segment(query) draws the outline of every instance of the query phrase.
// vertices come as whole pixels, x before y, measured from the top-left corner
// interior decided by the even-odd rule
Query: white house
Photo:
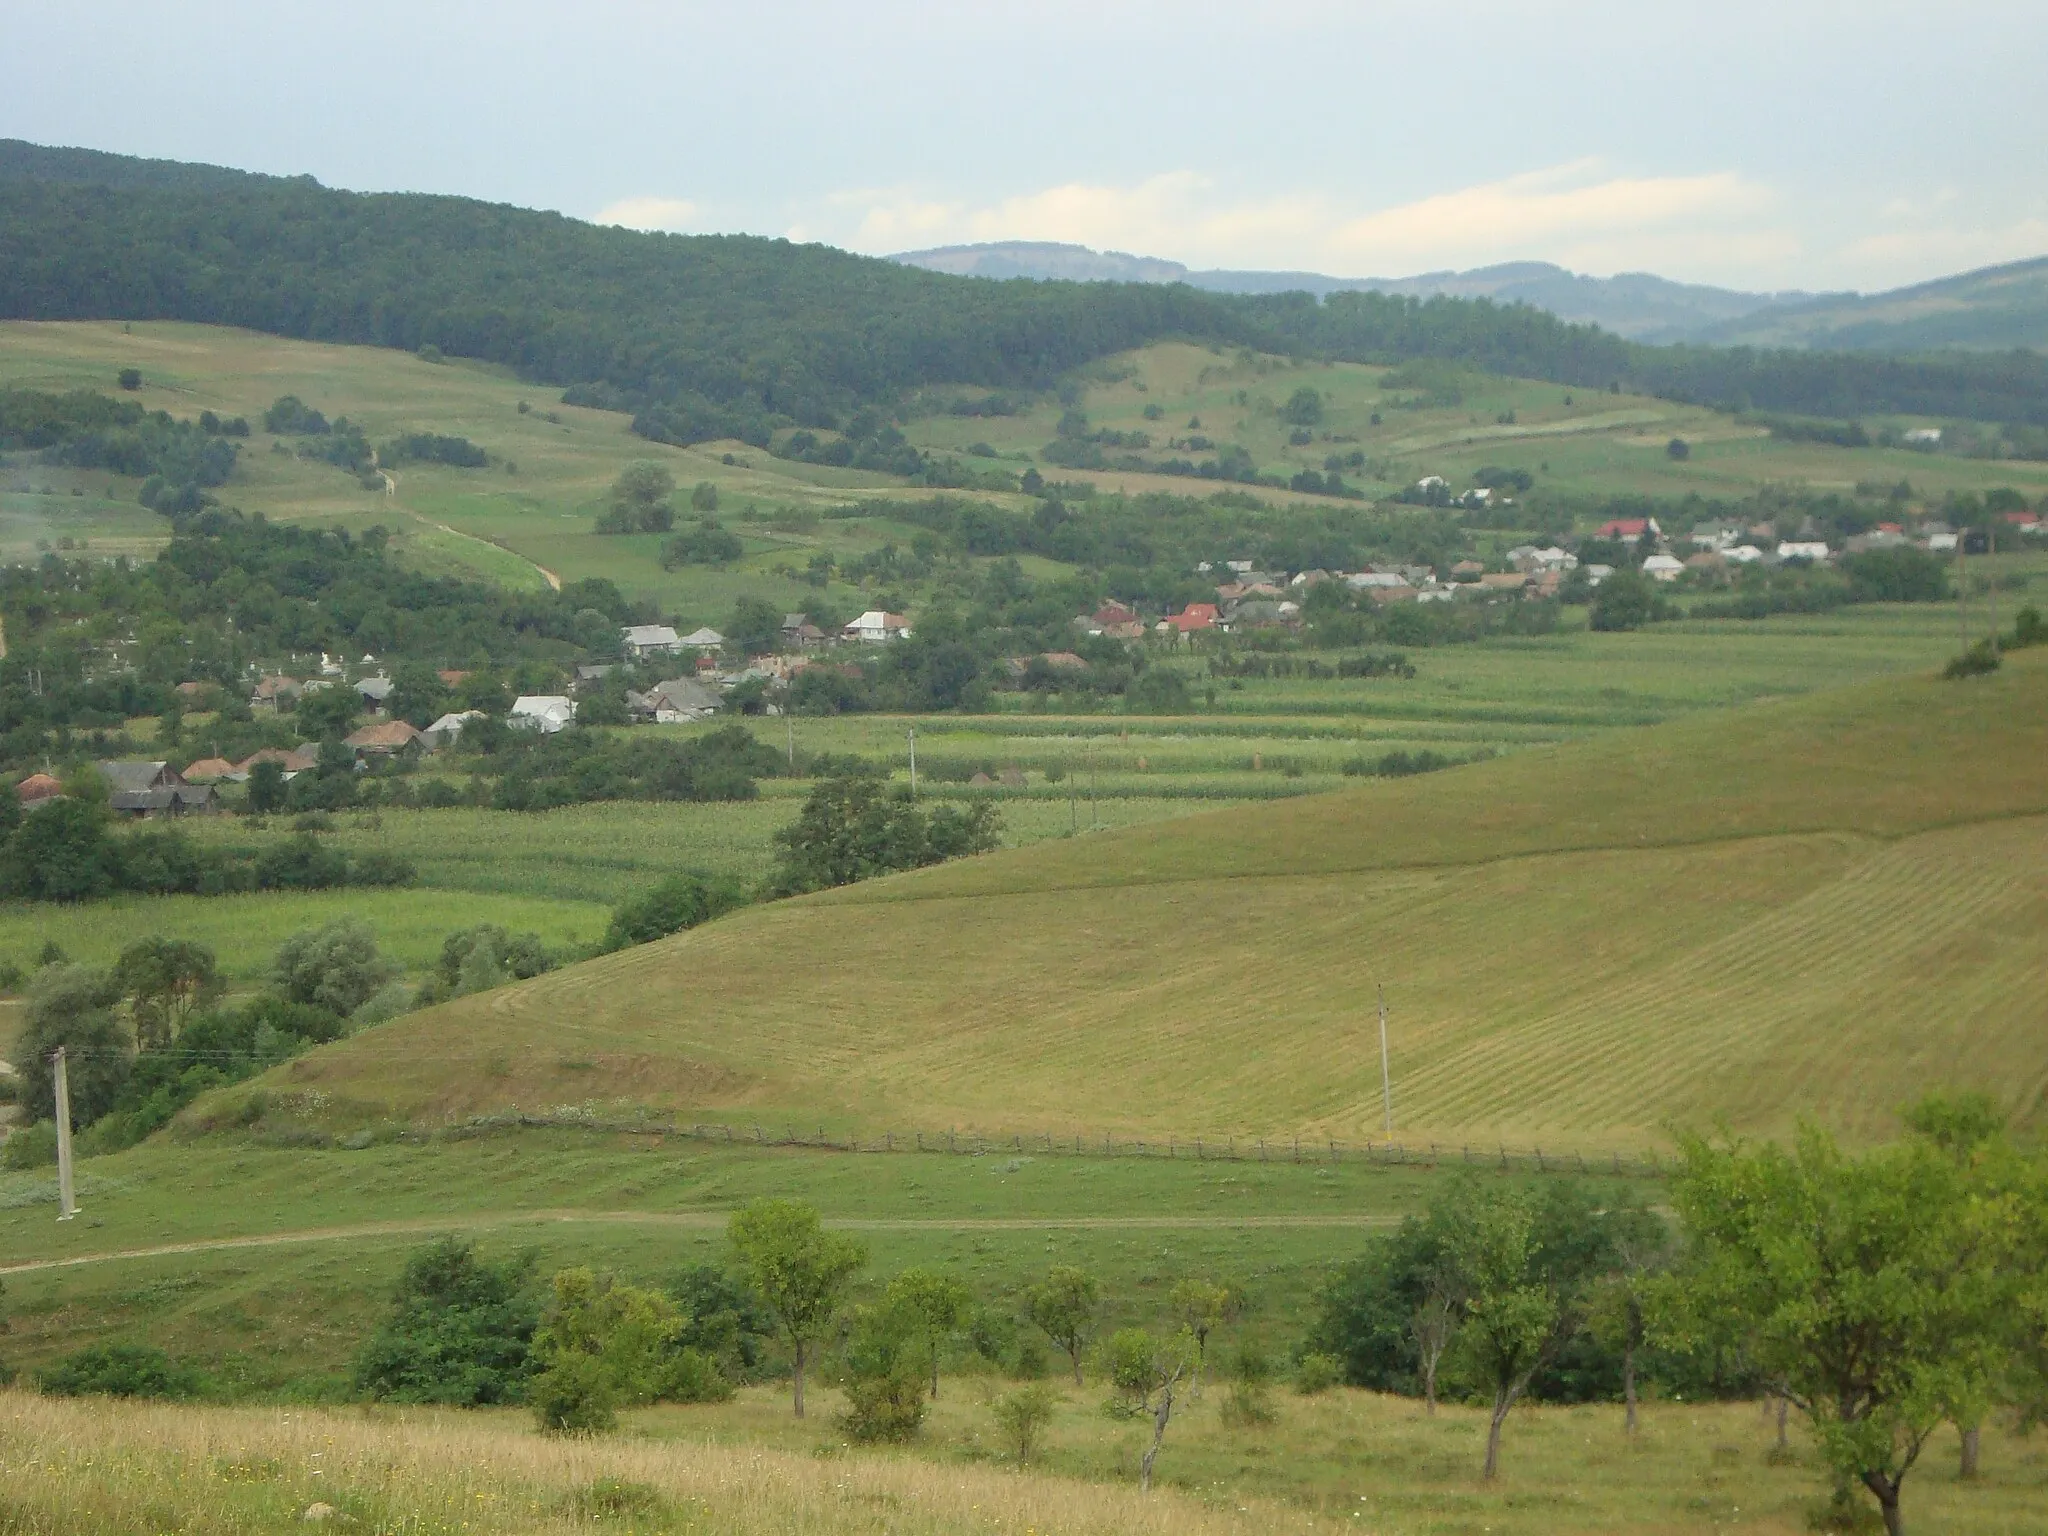
[[[466,723],[471,720],[485,718],[485,711],[472,709],[467,711],[446,713],[435,721],[422,733],[434,747],[445,746],[459,737]]]
[[[1951,531],[1948,532],[1932,532],[1927,535],[1926,546],[1930,552],[1953,552],[1958,546],[1958,535]]]
[[[1829,546],[1823,541],[1794,541],[1779,541],[1776,550],[1777,559],[1782,561],[1803,559],[1817,563],[1825,562],[1830,556]]]
[[[885,643],[910,636],[911,630],[906,617],[877,610],[868,610],[845,626],[844,633],[847,638],[866,643]]]
[[[681,647],[700,649],[720,649],[726,644],[726,637],[708,626],[704,626],[683,637],[680,642]]]
[[[1901,437],[1901,442],[1909,447],[1924,448],[1934,448],[1939,446],[1943,439],[1943,429],[1936,427],[1924,427],[1907,430]]]
[[[564,696],[520,696],[513,705],[508,723],[516,727],[535,730],[549,734],[560,731],[574,720],[577,704]]]
[[[1355,590],[1365,590],[1384,587],[1388,588],[1408,585],[1406,578],[1397,572],[1366,571],[1343,576],[1345,584]]]
[[[1668,554],[1654,554],[1644,559],[1641,568],[1643,574],[1661,582],[1675,581],[1686,570],[1683,562]]]
[[[643,659],[649,656],[665,654],[672,655],[680,653],[684,645],[673,627],[658,625],[637,625],[622,627],[622,645],[626,654],[636,659]]]

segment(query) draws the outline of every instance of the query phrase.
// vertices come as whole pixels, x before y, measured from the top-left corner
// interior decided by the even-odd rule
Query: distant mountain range
[[[929,270],[994,279],[1019,278],[1186,284],[1207,291],[1237,294],[1371,292],[1400,295],[1479,298],[1526,305],[1646,343],[1689,342],[1841,350],[2003,349],[2013,347],[2048,349],[2048,258],[1977,271],[1883,294],[1748,293],[1636,273],[1594,279],[1545,262],[1513,262],[1461,272],[1441,271],[1403,278],[1340,278],[1312,272],[1201,270],[1168,260],[1050,242],[1013,241],[904,252],[890,259]]]

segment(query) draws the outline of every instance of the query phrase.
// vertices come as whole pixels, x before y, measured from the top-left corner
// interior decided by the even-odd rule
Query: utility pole
[[[1996,554],[1995,533],[1995,523],[1987,522],[1987,562],[1988,602],[1990,626],[1990,652],[1994,658],[1998,657],[2000,649],[1995,562],[1990,558]]]
[[[788,762],[791,776],[795,777],[796,765],[793,735],[793,717],[789,711],[789,703],[785,695],[783,706],[786,730]]]
[[[1069,768],[1066,775],[1070,793],[1070,835],[1078,834],[1078,786],[1076,777]]]
[[[59,1046],[53,1058],[55,1111],[59,1176],[60,1214],[58,1220],[70,1220],[78,1213],[74,1193],[71,1113],[69,1106],[67,1061],[65,1047]]]
[[[1967,596],[1967,572],[1966,555],[1967,529],[1962,529],[1957,535],[1957,579],[1959,639],[1960,651],[1966,653],[1970,647]]]
[[[1377,984],[1378,1002],[1379,1038],[1383,1086],[1383,1105],[1386,1136],[1390,1142],[1393,1134],[1393,1119],[1387,1023],[1387,1011],[1383,984]]]
[[[908,732],[910,795],[914,801],[916,794],[916,760],[915,751],[916,739],[915,726],[911,725]]]

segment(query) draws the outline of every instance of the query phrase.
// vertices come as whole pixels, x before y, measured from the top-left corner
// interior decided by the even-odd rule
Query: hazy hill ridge
[[[1937,348],[2048,348],[2048,257],[1982,269],[1878,294],[1753,293],[1674,281],[1646,272],[1592,278],[1543,261],[1515,261],[1464,271],[1437,271],[1400,278],[1343,278],[1315,272],[1195,269],[1180,262],[1050,242],[1014,241],[942,247],[896,254],[892,261],[962,276],[1185,284],[1204,291],[1244,295],[1363,292],[1398,296],[1476,298],[1532,306],[1572,323],[1590,324],[1638,342],[1849,350],[1913,351]]]

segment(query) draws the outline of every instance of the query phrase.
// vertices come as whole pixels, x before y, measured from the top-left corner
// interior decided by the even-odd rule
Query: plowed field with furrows
[[[1030,849],[749,911],[692,933],[403,1019],[295,1063],[284,1076],[326,1090],[329,1113],[430,1117],[586,1103],[861,1131],[958,1129],[1364,1139],[1382,1134],[1376,996],[1386,989],[1399,1138],[1595,1150],[1656,1145],[1674,1124],[1779,1133],[1809,1115],[1857,1136],[1883,1133],[1899,1103],[1936,1082],[1987,1087],[2025,1119],[2048,1119],[2048,653],[2028,652],[1977,683],[1908,679],[1652,728],[1407,781]]]

